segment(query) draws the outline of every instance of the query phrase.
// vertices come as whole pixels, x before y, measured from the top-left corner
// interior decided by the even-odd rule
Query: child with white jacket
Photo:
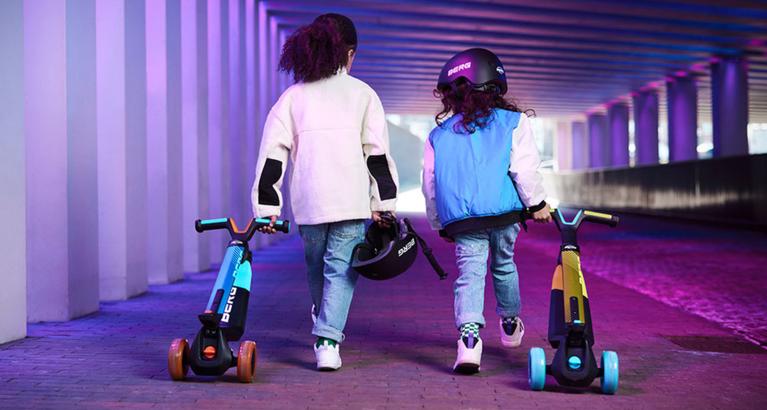
[[[364,221],[370,217],[381,224],[380,213],[394,210],[398,188],[397,172],[389,151],[388,133],[382,105],[376,93],[365,83],[349,75],[357,44],[356,31],[351,20],[339,14],[325,14],[316,18],[312,24],[300,28],[288,38],[282,52],[279,68],[293,73],[296,83],[285,91],[270,111],[265,124],[252,194],[253,211],[256,217],[276,220],[282,211],[283,199],[280,191],[288,158],[292,163],[292,174],[289,182],[293,215],[304,243],[308,280],[312,302],[313,334],[318,337],[314,347],[318,370],[336,370],[342,366],[339,347],[345,336],[343,332],[358,275],[350,267],[353,248],[364,239]],[[268,226],[263,232],[274,233]]]

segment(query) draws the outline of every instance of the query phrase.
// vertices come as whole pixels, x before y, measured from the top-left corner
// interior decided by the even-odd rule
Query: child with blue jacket
[[[519,347],[525,329],[520,318],[520,299],[517,270],[513,258],[514,243],[520,230],[521,213],[529,211],[536,222],[546,223],[552,220],[538,169],[540,162],[528,116],[503,97],[507,90],[505,72],[499,58],[487,49],[473,48],[457,54],[446,63],[440,76],[435,94],[442,99],[443,109],[436,117],[437,126],[433,129],[425,145],[422,189],[426,200],[427,216],[432,227],[450,242],[455,241],[459,276],[454,285],[455,322],[460,333],[454,371],[465,373],[479,372],[483,345],[478,332],[486,324],[483,314],[485,281],[488,255],[493,279],[502,345],[509,347]]]

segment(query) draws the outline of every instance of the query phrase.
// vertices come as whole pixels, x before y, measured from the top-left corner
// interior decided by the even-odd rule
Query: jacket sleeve
[[[293,140],[293,135],[289,127],[278,117],[279,108],[276,104],[269,113],[265,125],[259,150],[255,180],[252,188],[251,197],[254,217],[260,218],[280,215],[283,202],[281,188],[287,163]]]
[[[428,220],[432,229],[437,230],[443,229],[439,219],[437,211],[436,198],[434,171],[434,152],[430,137],[426,139],[423,160],[422,187],[423,195],[425,199],[427,220]]]
[[[396,211],[396,199],[398,191],[398,176],[395,164],[390,154],[388,130],[382,105],[377,95],[373,91],[363,121],[361,138],[364,157],[370,180],[370,203],[371,211]]]
[[[540,160],[538,150],[535,141],[530,120],[525,114],[521,114],[521,118],[517,127],[513,133],[510,167],[509,171],[516,185],[519,196],[525,206],[530,207],[536,206],[546,199],[546,195],[543,185],[543,179],[538,169],[540,165]]]

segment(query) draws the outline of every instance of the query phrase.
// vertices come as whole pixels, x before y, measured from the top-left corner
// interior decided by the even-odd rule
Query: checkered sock
[[[461,325],[460,330],[460,336],[464,343],[468,348],[473,348],[477,341],[480,339],[479,334],[480,325],[477,323],[466,323]]]

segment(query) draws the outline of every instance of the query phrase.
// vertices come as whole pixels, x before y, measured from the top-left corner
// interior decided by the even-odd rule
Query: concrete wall
[[[24,97],[23,93],[24,63],[23,21],[24,5],[22,0],[7,0],[0,3],[0,57],[3,61],[0,67],[0,213],[4,220],[3,228],[0,232],[0,247],[4,254],[0,261],[0,275],[3,279],[3,284],[0,288],[0,343],[26,336],[26,239],[25,178]]]
[[[552,196],[557,198],[563,206],[589,207],[593,208],[708,221],[717,221],[726,223],[767,228],[767,171],[767,154],[713,159],[687,161],[668,164],[630,168],[547,174],[547,185],[553,188]]]

